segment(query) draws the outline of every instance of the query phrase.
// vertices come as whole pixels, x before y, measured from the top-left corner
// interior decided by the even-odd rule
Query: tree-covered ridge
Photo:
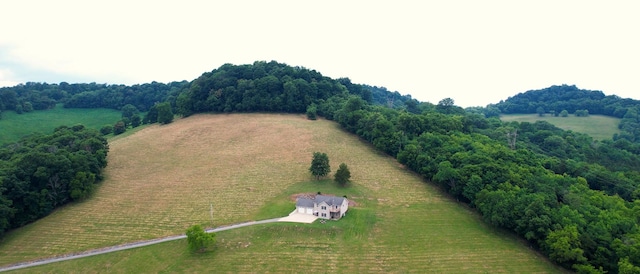
[[[84,199],[92,193],[96,183],[102,179],[102,170],[107,164],[106,158],[108,151],[107,141],[94,130],[87,129],[82,125],[70,127],[59,127],[50,135],[38,135],[27,137],[18,142],[0,149],[0,235],[8,229],[19,227],[47,215],[57,207],[73,201]]]
[[[6,87],[0,88],[0,111],[11,110],[19,113],[53,108],[57,104],[61,103],[68,108],[103,108],[120,109],[127,104],[131,104],[141,111],[148,111],[156,102],[175,101],[170,95],[178,93],[189,82],[183,81],[166,84],[155,82],[138,85],[113,85],[90,83],[83,83],[71,84],[64,82],[57,84],[30,82],[12,87]]]
[[[252,65],[236,65],[226,64],[217,69],[202,75],[191,83],[189,89],[179,95],[176,101],[177,113],[185,115],[201,112],[273,112],[304,113],[308,106],[336,95],[349,93],[356,94],[366,99],[371,97],[370,91],[363,88],[359,85],[353,84],[347,79],[334,80],[324,76],[314,70],[298,67],[293,67],[275,62],[256,62]]]
[[[631,142],[640,143],[640,101],[627,98],[622,98],[615,95],[606,95],[601,91],[593,91],[580,89],[573,85],[562,85],[558,86],[553,86],[539,90],[532,90],[522,93],[516,95],[489,107],[489,109],[496,108],[502,113],[506,114],[523,113],[549,113],[553,115],[558,115],[562,112],[576,114],[581,113],[594,114],[598,114],[620,118],[622,119],[619,128],[623,132],[613,137],[614,140],[625,139]]]
[[[57,104],[62,104],[67,108],[108,108],[120,110],[125,106],[130,105],[142,112],[147,112],[157,103],[168,102],[174,107],[179,104],[177,111],[185,116],[195,112],[209,111],[216,112],[301,112],[312,102],[316,103],[338,94],[355,94],[370,103],[383,105],[395,108],[406,108],[411,111],[418,111],[419,102],[407,95],[389,91],[385,88],[352,83],[348,78],[333,79],[323,76],[316,71],[300,67],[293,67],[273,61],[269,62],[260,61],[250,65],[238,65],[226,64],[190,82],[184,81],[165,84],[156,82],[130,86],[89,83],[79,83],[71,84],[64,82],[57,84],[30,82],[12,87],[0,88],[0,111],[15,111],[20,113],[53,108]],[[177,97],[180,93],[182,96],[177,103]]]

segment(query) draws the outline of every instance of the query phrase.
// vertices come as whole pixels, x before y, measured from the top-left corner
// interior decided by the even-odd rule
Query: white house
[[[332,219],[337,220],[344,216],[348,208],[348,202],[347,198],[341,197],[322,195],[317,195],[313,198],[298,198],[296,202],[296,209],[298,213],[305,214],[313,215],[325,219]]]

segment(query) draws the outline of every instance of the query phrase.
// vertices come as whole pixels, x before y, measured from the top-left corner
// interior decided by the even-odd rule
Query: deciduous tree
[[[121,110],[122,112],[122,118],[132,119],[133,116],[139,113],[138,109],[133,105],[131,104],[127,104],[123,106]]]
[[[306,114],[307,118],[310,120],[316,120],[317,118],[317,105],[315,104],[311,104],[307,107]]]
[[[560,116],[563,117],[568,117],[569,114],[567,110],[563,110],[560,112]]]
[[[326,153],[316,152],[314,152],[312,162],[310,167],[309,170],[316,179],[317,181],[321,177],[325,176],[330,173],[330,168],[329,159]]]
[[[174,117],[174,115],[171,109],[171,106],[169,102],[162,102],[164,103],[160,103],[156,106],[158,113],[157,121],[161,124],[167,124],[172,122]]]
[[[107,135],[113,132],[113,126],[109,125],[107,125],[103,126],[100,130],[100,133],[103,135]]]
[[[338,170],[337,170],[335,174],[334,179],[340,186],[344,186],[348,183],[351,176],[350,173],[348,166],[344,163],[341,163]]]
[[[142,121],[141,117],[137,114],[136,114],[132,116],[130,120],[131,120],[131,125],[133,128],[137,127],[141,125]]]
[[[545,242],[545,246],[548,250],[550,258],[554,261],[569,267],[577,263],[582,263],[586,262],[586,258],[583,255],[583,251],[580,246],[579,234],[576,225],[571,225],[560,229],[554,230],[549,233]]]
[[[187,229],[186,233],[188,245],[190,250],[196,252],[203,252],[210,248],[215,244],[216,240],[216,233],[209,233],[205,232],[203,228],[199,225],[193,225]]]
[[[114,135],[118,135],[124,133],[126,130],[126,126],[124,122],[122,121],[118,121],[113,127],[113,131]]]

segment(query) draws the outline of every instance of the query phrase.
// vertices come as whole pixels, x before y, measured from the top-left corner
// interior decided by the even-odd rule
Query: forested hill
[[[190,87],[178,96],[175,103],[178,113],[185,115],[201,112],[272,112],[305,113],[309,107],[314,108],[333,97],[338,98],[344,98],[349,95],[354,95],[358,96],[368,103],[389,105],[398,108],[417,108],[419,102],[408,96],[401,96],[398,92],[393,93],[381,88],[352,83],[348,78],[340,78],[336,80],[322,75],[316,71],[298,67],[293,67],[273,62],[256,62],[251,65],[236,65],[226,64],[210,72],[205,73],[191,83]]]
[[[259,62],[249,65],[236,65],[226,64],[215,70],[208,72],[191,82],[185,81],[166,83],[154,82],[129,86],[117,84],[112,85],[92,83],[49,83],[29,82],[11,87],[0,88],[0,119],[2,111],[14,111],[19,114],[36,110],[45,110],[53,108],[57,104],[63,104],[65,108],[107,108],[121,110],[126,106],[128,110],[134,106],[136,111],[147,112],[157,103],[168,102],[175,108],[177,95],[184,94],[181,99],[195,100],[196,105],[186,107],[184,100],[181,107],[194,108],[190,111],[235,112],[241,111],[294,112],[304,112],[309,103],[343,92],[358,95],[369,103],[385,105],[395,108],[408,108],[416,111],[419,102],[407,95],[389,91],[386,88],[353,83],[347,78],[333,79],[324,76],[316,71],[300,67],[293,67],[273,61],[269,62]],[[183,93],[186,89],[189,93]]]
[[[490,107],[497,107],[501,113],[506,114],[523,113],[521,114],[532,113],[558,115],[564,111],[573,114],[577,112],[584,115],[593,114],[597,114],[621,118],[620,129],[623,132],[615,136],[613,140],[625,139],[631,142],[635,142],[640,143],[640,101],[628,98],[624,98],[614,95],[605,95],[602,91],[582,90],[573,85],[561,85],[559,86],[552,86],[544,89],[527,91],[516,95],[498,103]]]
[[[615,141],[596,141],[584,134],[562,130],[546,122],[527,123],[505,122],[457,107],[452,99],[446,98],[434,105],[415,101],[410,97],[388,92],[383,88],[354,84],[346,78],[330,79],[313,70],[272,62],[256,62],[249,65],[224,65],[189,82],[178,82],[156,95],[159,101],[149,108],[146,122],[170,123],[176,113],[182,117],[202,112],[272,112],[305,113],[310,120],[319,116],[336,121],[346,130],[352,132],[441,188],[452,197],[476,209],[487,223],[516,233],[555,262],[567,268],[586,273],[640,273],[640,145],[630,141],[635,135],[624,136]],[[580,91],[583,95],[572,97],[569,93],[579,89],[569,86],[562,86],[515,96],[490,108],[512,114],[518,109],[535,110],[552,106],[561,111],[573,104],[575,110],[588,109],[590,113],[599,113],[586,102],[608,109],[607,96],[598,100],[600,92]],[[111,92],[108,86],[98,91],[68,92],[59,99],[66,105],[82,102],[97,107],[134,105],[130,98],[145,98],[146,92],[127,92],[126,86]],[[11,207],[16,204],[5,189],[15,173],[0,163],[0,218],[14,211]],[[610,97],[620,105],[613,112],[624,112],[623,119],[637,121],[637,106],[625,104],[625,99]],[[16,98],[10,89],[1,89],[2,100]],[[26,177],[46,187],[37,176]],[[45,154],[52,145],[44,145],[40,151]],[[40,97],[23,97],[46,99],[52,96],[40,93]],[[19,99],[8,103],[21,104]]]

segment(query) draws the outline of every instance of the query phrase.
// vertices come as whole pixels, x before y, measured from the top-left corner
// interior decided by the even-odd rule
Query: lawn
[[[71,125],[82,124],[87,127],[99,130],[103,126],[108,124],[112,125],[116,122],[121,119],[121,112],[111,109],[89,109],[63,108],[62,105],[57,105],[54,109],[35,111],[21,114],[17,114],[12,111],[3,112],[0,121],[0,145],[19,140],[23,136],[35,133],[41,133],[48,134],[52,133],[55,128],[62,125],[73,126]]]
[[[537,114],[511,114],[509,115],[501,115],[500,119],[503,121],[507,121],[528,122],[533,123],[540,120],[548,122],[560,128],[573,131],[587,134],[591,136],[596,140],[600,140],[611,139],[615,133],[620,133],[618,126],[620,122],[620,119],[613,117],[601,115],[590,115],[587,117],[577,117],[573,115],[566,117],[555,117],[551,115],[546,115],[541,117]]]
[[[195,255],[188,253],[184,240],[22,270],[26,272],[212,272],[444,272],[448,273],[521,272],[556,273],[562,271],[510,234],[501,232],[484,224],[475,212],[454,201],[389,157],[374,150],[356,137],[341,130],[337,124],[324,120],[310,121],[299,115],[235,114],[231,115],[198,115],[178,120],[171,124],[149,126],[127,137],[110,141],[109,165],[106,170],[107,177],[93,198],[85,202],[68,206],[41,220],[9,234],[0,245],[0,265],[135,241],[183,233],[192,224],[216,226],[285,215],[294,209],[293,193],[318,192],[346,195],[357,203],[341,221],[322,224],[292,224],[282,223],[254,226],[219,233],[215,252]],[[313,151],[327,152],[334,172],[340,163],[346,163],[351,171],[353,184],[347,188],[338,188],[329,180],[314,182],[308,171]],[[214,207],[213,225],[210,219],[210,204]]]

